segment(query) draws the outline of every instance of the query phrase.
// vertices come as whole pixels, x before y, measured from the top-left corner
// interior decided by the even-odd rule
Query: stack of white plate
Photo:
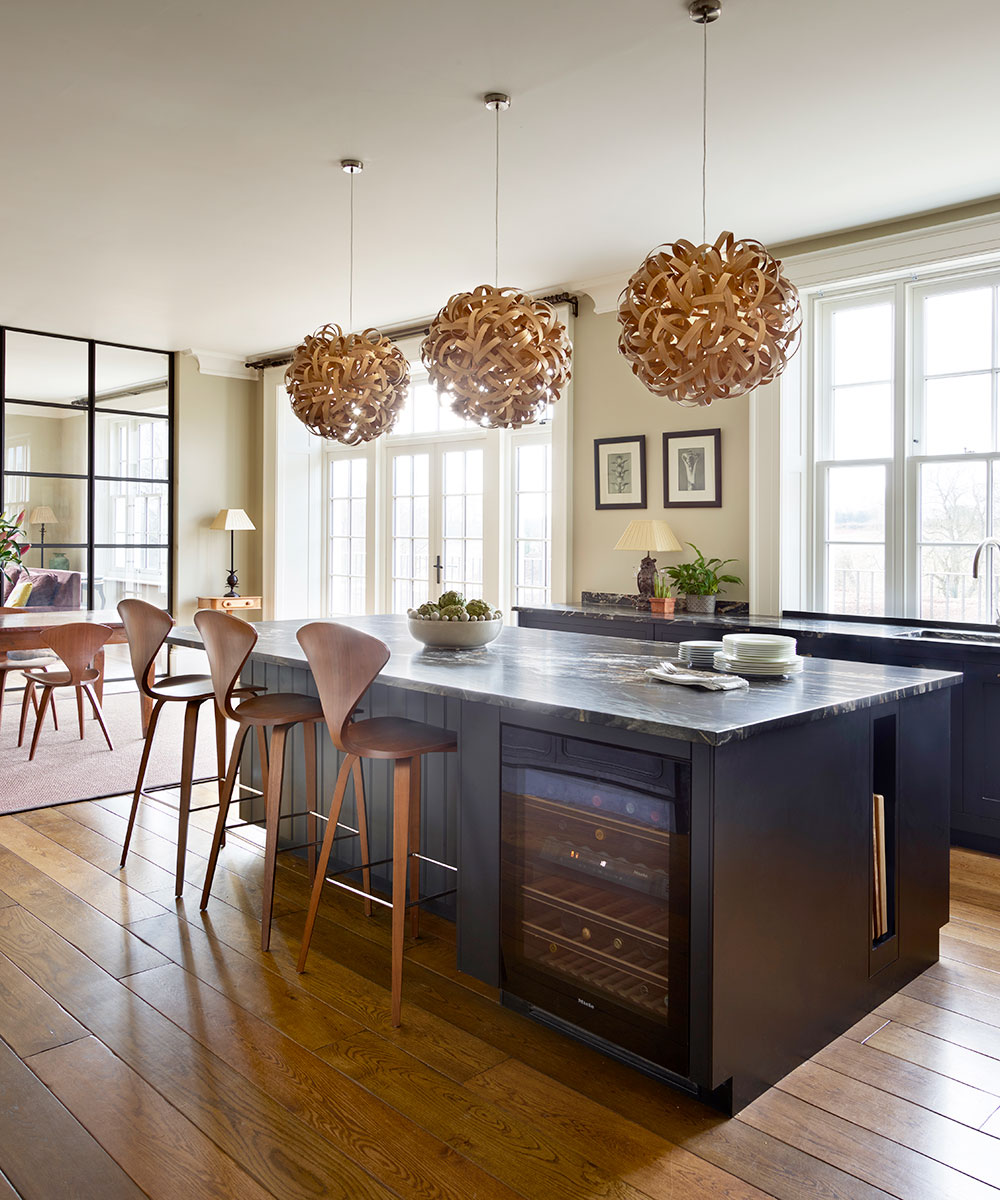
[[[751,677],[778,677],[802,672],[803,659],[796,654],[796,642],[794,638],[777,635],[755,634],[725,634],[722,649],[714,654],[714,666],[716,670]]]
[[[717,641],[687,641],[679,643],[678,652],[680,661],[698,669],[711,670],[714,665],[714,655],[723,649],[723,642]]]

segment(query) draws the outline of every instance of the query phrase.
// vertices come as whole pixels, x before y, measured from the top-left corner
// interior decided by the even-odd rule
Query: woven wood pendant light
[[[619,300],[619,350],[645,388],[684,407],[707,406],[715,399],[738,397],[779,376],[798,347],[802,318],[798,292],[781,272],[781,265],[760,242],[723,232],[712,245],[705,238],[707,135],[707,26],[721,14],[721,0],[694,0],[689,5],[690,18],[704,26],[703,93],[702,244],[681,240],[654,249],[631,277]]]
[[[511,287],[499,287],[499,114],[510,106],[509,96],[491,92],[484,97],[485,106],[496,114],[495,235],[495,281],[452,296],[433,320],[421,346],[421,357],[431,384],[449,401],[453,413],[486,428],[518,428],[538,421],[549,404],[556,402],[570,377],[571,349],[567,332],[550,305]]]
[[[391,431],[407,398],[410,380],[408,360],[395,343],[375,329],[346,333],[336,324],[325,324],[297,347],[284,379],[294,413],[315,434],[350,446],[369,441]],[[354,194],[354,176],[364,170],[362,161],[346,158],[340,164],[351,179],[350,221],[350,275],[349,326],[353,328]]]

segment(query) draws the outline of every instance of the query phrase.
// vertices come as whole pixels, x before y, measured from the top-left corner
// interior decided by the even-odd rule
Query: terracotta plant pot
[[[685,598],[686,604],[686,610],[690,612],[710,615],[715,613],[717,596],[715,594],[705,595],[686,594]]]
[[[652,614],[667,615],[671,615],[675,612],[676,599],[673,597],[654,597],[650,597],[650,606]]]

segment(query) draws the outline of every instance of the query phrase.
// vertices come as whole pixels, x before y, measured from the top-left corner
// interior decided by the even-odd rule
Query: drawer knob
[[[584,926],[581,931],[581,936],[584,941],[589,941],[591,938],[591,932],[588,927]]]
[[[613,940],[613,945],[614,949],[619,951],[623,949],[624,942],[621,938],[616,936]]]
[[[603,829],[597,827],[594,834],[596,840],[601,841],[605,839],[605,833]]]

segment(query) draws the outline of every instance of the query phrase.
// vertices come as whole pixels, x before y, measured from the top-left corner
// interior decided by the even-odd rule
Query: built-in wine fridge
[[[551,1022],[599,1046],[624,1050],[635,1065],[664,1069],[683,1078],[688,1072],[690,766],[686,761],[505,724],[502,745],[502,899],[503,999],[506,1004]]]

